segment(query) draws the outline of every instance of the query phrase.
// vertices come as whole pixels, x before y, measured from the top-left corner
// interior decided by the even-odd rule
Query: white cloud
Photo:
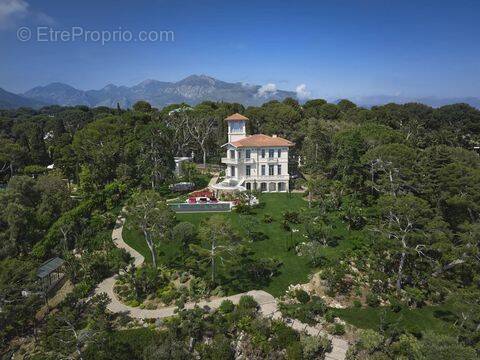
[[[307,89],[306,84],[301,84],[297,86],[295,90],[296,92],[297,98],[300,100],[305,100],[310,98],[311,94],[311,92]]]
[[[260,97],[267,97],[273,95],[274,95],[277,93],[277,89],[276,85],[272,83],[269,83],[262,86],[257,90],[257,94],[256,95]]]
[[[31,9],[29,3],[24,0],[0,0],[0,29],[4,29],[15,25],[21,20],[28,19],[32,20],[37,23],[43,25],[49,25],[54,23],[53,19],[45,13],[34,10]]]

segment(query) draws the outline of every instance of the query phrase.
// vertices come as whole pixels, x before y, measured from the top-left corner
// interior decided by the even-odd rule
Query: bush
[[[335,314],[331,311],[327,311],[329,312],[326,312],[325,316],[325,320],[330,323],[333,323],[335,318]]]
[[[366,301],[369,306],[372,307],[377,307],[380,305],[380,301],[379,296],[373,293],[368,293],[366,297]]]
[[[298,342],[299,336],[297,332],[290,327],[286,325],[280,321],[274,321],[272,324],[272,330],[274,334],[272,341],[272,345],[276,348],[284,348],[294,343]]]
[[[128,302],[127,305],[133,307],[138,307],[140,305],[139,301],[135,300],[132,300]]]
[[[254,298],[252,296],[248,295],[245,295],[240,298],[238,306],[241,309],[246,309],[244,310],[252,309],[256,309],[258,308],[258,304]]]
[[[362,304],[360,300],[356,299],[353,302],[353,306],[356,308],[361,308],[362,306]]]
[[[252,210],[251,206],[248,205],[243,203],[240,203],[235,206],[235,212],[241,214],[245,215],[249,215],[252,214]]]
[[[253,231],[250,235],[252,241],[254,242],[267,240],[268,239],[268,235],[260,231]]]
[[[343,324],[337,323],[333,326],[332,333],[334,335],[341,335],[345,334],[345,326]]]
[[[295,292],[295,296],[298,301],[303,304],[305,304],[310,301],[310,296],[305,290],[301,289],[297,289]]]
[[[393,296],[389,299],[390,303],[390,307],[393,312],[397,313],[401,311],[402,307],[402,303],[397,299]]]
[[[271,215],[267,214],[265,214],[263,220],[264,223],[272,223],[274,219],[273,218]]]
[[[225,314],[233,312],[235,308],[235,306],[232,301],[227,299],[228,300],[223,300],[218,309],[222,314]]]
[[[157,292],[157,294],[161,301],[167,305],[173,302],[180,295],[176,290],[176,289],[170,286],[168,286],[163,289],[162,290]]]
[[[303,348],[303,358],[307,360],[313,359],[319,359],[323,358],[325,353],[331,351],[331,342],[327,337],[302,336],[300,340]]]
[[[294,211],[286,211],[283,213],[283,217],[286,222],[289,222],[295,224],[299,224],[300,222],[300,217],[298,212]]]
[[[286,355],[287,360],[299,360],[303,359],[302,351],[302,347],[300,343],[298,342],[297,342],[290,344],[286,349]]]

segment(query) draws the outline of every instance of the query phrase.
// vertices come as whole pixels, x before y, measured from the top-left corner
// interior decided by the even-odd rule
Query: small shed
[[[44,262],[37,270],[37,277],[41,284],[42,291],[46,294],[56,287],[63,279],[65,275],[64,265],[65,261],[59,257],[55,257]]]

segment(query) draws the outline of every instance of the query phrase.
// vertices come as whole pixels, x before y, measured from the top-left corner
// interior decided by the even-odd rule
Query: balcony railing
[[[256,161],[252,158],[233,158],[223,157],[225,158],[221,158],[221,162],[225,164],[243,164],[241,163],[248,164],[252,164]]]
[[[223,158],[221,158],[221,162],[225,164],[237,164],[239,163],[239,159],[235,158],[231,158],[225,157]]]

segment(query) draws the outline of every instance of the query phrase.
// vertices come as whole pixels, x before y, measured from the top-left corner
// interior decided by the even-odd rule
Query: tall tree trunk
[[[150,236],[146,230],[143,230],[144,235],[147,245],[149,248],[151,253],[153,265],[155,270],[157,269],[157,261],[155,247],[152,240],[151,240]]]
[[[397,278],[396,285],[397,291],[400,291],[402,286],[402,281],[403,271],[406,255],[406,250],[407,248],[406,243],[404,238],[402,238],[402,243],[403,249],[397,273]]]
[[[202,148],[203,156],[203,165],[205,171],[206,169],[206,150],[202,144],[201,150]]]
[[[211,254],[211,264],[212,280],[212,284],[215,284],[215,270],[216,272],[215,265],[216,267],[215,260],[215,240],[212,241]]]

